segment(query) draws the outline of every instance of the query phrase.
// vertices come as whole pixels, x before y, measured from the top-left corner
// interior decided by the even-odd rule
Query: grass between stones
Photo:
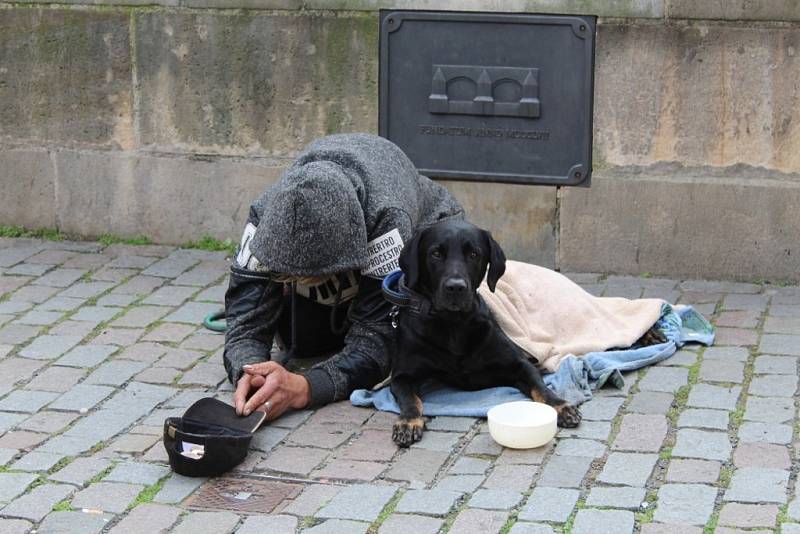
[[[129,504],[127,509],[130,510],[142,504],[150,503],[162,488],[171,473],[163,477],[155,483],[143,489],[131,503]]]
[[[65,500],[56,504],[52,507],[52,511],[54,512],[65,511],[73,511],[74,509],[71,505],[69,500]]]
[[[385,506],[374,522],[372,523],[367,531],[368,534],[377,534],[380,527],[395,510],[400,500],[404,496],[405,490],[399,490]]]

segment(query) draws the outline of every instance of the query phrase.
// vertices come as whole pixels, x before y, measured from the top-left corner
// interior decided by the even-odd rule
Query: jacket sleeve
[[[351,325],[345,339],[345,346],[340,352],[309,370],[305,375],[311,388],[311,404],[317,406],[348,398],[351,392],[356,389],[372,387],[387,377],[390,371],[391,354],[394,332],[388,316],[391,306],[382,296],[380,280],[362,277],[359,292],[348,314]]]
[[[225,304],[227,327],[223,360],[229,380],[235,385],[242,374],[242,367],[247,364],[268,361],[279,318],[283,304],[283,285],[272,281],[268,273],[258,270],[258,262],[249,253],[248,241],[254,231],[259,219],[255,209],[251,208],[250,216],[239,249],[231,267],[229,286],[225,295]]]

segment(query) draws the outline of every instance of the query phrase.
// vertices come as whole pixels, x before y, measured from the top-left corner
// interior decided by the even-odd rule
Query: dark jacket
[[[323,138],[310,144],[278,181],[251,206],[247,229],[232,267],[226,299],[227,330],[224,361],[229,378],[235,385],[241,375],[242,365],[268,360],[284,302],[283,284],[272,282],[270,272],[300,275],[328,274],[354,269],[362,272],[358,290],[349,308],[349,325],[343,349],[305,374],[311,386],[312,405],[319,405],[346,398],[354,389],[371,387],[385,378],[390,368],[388,345],[394,333],[388,318],[390,305],[382,298],[380,284],[388,269],[396,268],[395,256],[399,251],[389,249],[385,237],[409,240],[417,227],[447,219],[463,217],[463,208],[445,188],[418,173],[402,151],[387,140],[369,134],[343,134]]]

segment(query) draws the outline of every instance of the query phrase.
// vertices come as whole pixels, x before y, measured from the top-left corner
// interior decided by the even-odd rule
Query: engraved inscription
[[[531,140],[536,141],[545,141],[549,140],[551,132],[545,129],[529,130],[524,130],[501,128],[478,128],[454,126],[445,126],[426,124],[417,124],[417,133],[421,135],[456,136],[472,137],[476,138],[515,139]]]

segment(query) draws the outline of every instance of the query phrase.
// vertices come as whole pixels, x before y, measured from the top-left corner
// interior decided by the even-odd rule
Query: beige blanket
[[[478,290],[487,303],[504,332],[520,347],[538,360],[544,370],[554,372],[563,358],[570,354],[579,356],[589,352],[630,347],[660,318],[663,301],[659,299],[646,299],[602,298],[591,295],[566,277],[552,270],[521,262],[509,261],[505,273],[498,282],[495,293],[490,292],[485,283]]]

